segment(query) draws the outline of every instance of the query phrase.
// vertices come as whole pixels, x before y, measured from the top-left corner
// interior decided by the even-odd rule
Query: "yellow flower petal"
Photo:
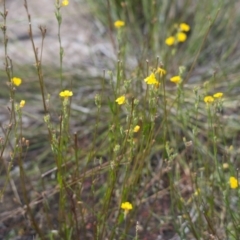
[[[126,210],[132,210],[133,207],[131,203],[127,202],[125,202],[121,204],[121,209]]]
[[[162,68],[158,67],[155,73],[157,73],[155,74],[159,73],[161,77],[166,74],[166,70],[165,70]]]
[[[67,0],[63,0],[62,2],[62,6],[67,6],[69,3],[69,1]]]
[[[152,85],[159,83],[158,82],[155,77],[154,73],[151,73],[148,77],[144,79],[144,80],[147,84]]]
[[[118,20],[114,22],[114,26],[117,28],[121,28],[121,27],[125,26],[125,22],[120,20]]]
[[[119,97],[114,101],[116,102],[120,105],[124,104],[126,100],[125,96],[124,95]]]
[[[66,90],[61,92],[60,91],[59,96],[63,98],[67,98],[73,96],[73,92],[68,90]]]
[[[22,85],[21,84],[22,82],[21,78],[13,77],[11,80],[12,83],[16,86]]]
[[[184,33],[182,32],[181,32],[177,33],[176,37],[177,35],[177,39],[179,42],[183,42],[186,41],[187,37],[188,36]]]
[[[190,26],[189,25],[185,23],[181,23],[179,26],[179,29],[180,27],[181,31],[188,32],[190,30]]]
[[[175,38],[172,36],[168,37],[165,41],[165,42],[168,46],[172,46],[175,42]]]
[[[19,105],[21,109],[22,108],[25,106],[25,100],[21,100]]]
[[[170,81],[176,84],[182,83],[181,82],[182,80],[180,76],[175,76],[171,78],[170,77]]]
[[[237,188],[239,184],[238,185],[238,180],[234,177],[230,177],[229,180],[230,187],[233,189],[236,189]]]
[[[138,125],[136,125],[133,130],[133,132],[138,132],[140,130],[140,126]]]
[[[211,96],[206,96],[205,98],[204,96],[204,101],[206,104],[210,104],[210,103],[214,102],[214,98]]]
[[[212,96],[215,98],[222,98],[223,97],[223,93],[219,92],[217,93],[216,93]]]

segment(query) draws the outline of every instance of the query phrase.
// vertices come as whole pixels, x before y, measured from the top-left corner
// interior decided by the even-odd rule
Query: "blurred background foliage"
[[[239,11],[239,1],[228,1],[224,0],[210,1],[205,0],[201,1],[182,0],[178,1],[172,0],[167,1],[147,0],[128,0],[124,1],[118,0],[105,0],[93,1],[89,0],[94,16],[101,21],[103,25],[108,27],[108,31],[113,31],[113,22],[120,19],[126,22],[127,28],[127,36],[129,45],[128,50],[129,55],[137,56],[139,62],[158,56],[165,65],[170,65],[173,69],[182,64],[189,67],[191,65],[201,46],[204,43],[201,53],[198,59],[198,66],[209,66],[209,62],[212,68],[219,68],[221,75],[223,75],[226,68],[236,70],[239,66],[239,61],[235,62],[239,57],[239,51],[235,50],[239,48],[238,33],[238,24],[240,20]],[[185,22],[191,26],[188,41],[180,46],[175,58],[171,58],[171,62],[168,62],[170,49],[165,45],[165,38],[173,33],[175,24]],[[207,73],[201,72],[201,76],[210,75]],[[230,65],[229,61],[233,62]]]

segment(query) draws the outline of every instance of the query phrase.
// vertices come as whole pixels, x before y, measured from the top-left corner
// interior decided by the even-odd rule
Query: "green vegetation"
[[[3,60],[5,73],[1,73],[1,101],[1,109],[7,109],[8,124],[1,124],[0,191],[1,206],[0,227],[4,239],[13,239],[16,235],[31,236],[35,239],[123,239],[212,239],[240,239],[240,212],[238,169],[239,124],[238,117],[239,65],[239,45],[240,33],[238,29],[240,17],[237,1],[196,1],[182,0],[177,1],[135,0],[91,0],[87,1],[94,17],[103,25],[117,57],[114,69],[106,69],[96,78],[79,76],[70,71],[65,75],[63,39],[68,38],[60,32],[64,21],[62,12],[74,2],[55,0],[55,15],[58,26],[56,42],[59,46],[59,59],[52,59],[59,67],[45,68],[42,58],[46,28],[40,25],[42,44],[40,50],[36,47],[27,0],[24,1],[29,35],[35,60],[34,67],[17,66],[17,72],[8,51],[8,15],[5,0],[3,0],[1,25],[4,54]],[[36,124],[27,124],[25,117],[36,120]],[[41,113],[37,112],[32,106],[41,104]],[[23,80],[27,75],[29,79],[28,84]],[[84,4],[75,0],[75,4]]]

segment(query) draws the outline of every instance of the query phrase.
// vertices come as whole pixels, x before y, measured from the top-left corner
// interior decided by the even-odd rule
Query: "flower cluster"
[[[214,94],[212,95],[214,96],[210,96],[210,95],[204,97],[204,101],[206,104],[210,104],[214,102],[216,98],[217,99],[221,99],[223,97],[223,93],[222,92],[218,92]]]
[[[165,70],[162,68],[158,67],[157,69],[152,72],[149,76],[144,79],[145,83],[149,85],[153,85],[157,88],[159,87],[160,83],[157,79],[156,76],[157,74],[160,78],[161,77],[166,74],[166,70]],[[115,101],[118,105],[122,105],[126,103],[126,98],[123,94],[122,96],[119,96]],[[141,128],[136,127],[134,132],[136,132]]]
[[[189,25],[185,23],[180,23],[182,24],[176,25],[176,27],[177,31],[176,31],[175,35],[169,36],[170,37],[166,38],[165,43],[169,46],[171,46],[177,43],[181,42],[185,42],[187,38],[186,32],[190,31],[190,27]]]
[[[144,79],[145,82],[149,85],[155,85],[157,88],[160,84],[160,83],[156,78],[156,74],[159,74],[160,78],[161,77],[166,74],[166,70],[162,69],[163,68],[159,68],[154,72],[152,72],[149,76]],[[176,76],[174,76],[170,78],[170,81],[176,84],[180,84],[182,82],[182,78],[178,75]]]

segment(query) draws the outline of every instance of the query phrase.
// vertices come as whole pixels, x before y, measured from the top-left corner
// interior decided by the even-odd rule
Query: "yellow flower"
[[[125,22],[120,20],[118,20],[114,22],[114,26],[117,28],[121,28],[121,27],[125,26]]]
[[[236,189],[237,188],[239,184],[238,185],[238,180],[234,177],[230,177],[229,180],[230,187],[233,189]]]
[[[140,126],[138,125],[136,125],[133,130],[133,132],[138,132],[140,130]]]
[[[125,202],[121,204],[121,209],[125,210],[125,212],[129,212],[127,211],[132,210],[133,207],[131,203],[127,202]]]
[[[66,6],[70,3],[69,2],[68,0],[62,0],[62,6]]]
[[[171,78],[170,77],[170,81],[176,84],[182,83],[181,82],[182,80],[180,76],[175,76]]]
[[[223,97],[223,93],[219,92],[217,93],[216,93],[212,96],[215,98],[222,98]]]
[[[158,82],[155,77],[154,73],[151,73],[148,77],[144,79],[145,82],[150,85],[158,84]]]
[[[21,85],[22,81],[20,78],[15,77],[11,79],[11,81],[14,85],[18,86]]]
[[[119,97],[114,101],[116,102],[120,105],[124,104],[126,100],[125,96],[123,95]]]
[[[72,96],[73,96],[73,92],[68,90],[66,90],[59,93],[59,95],[60,97],[64,98],[68,98]]]
[[[183,42],[186,41],[187,37],[188,36],[184,33],[182,32],[181,32],[177,33],[176,37],[177,35],[177,39],[179,42]]]
[[[19,105],[21,109],[22,108],[25,106],[25,100],[21,100]]]
[[[175,42],[175,38],[172,36],[168,37],[165,41],[165,42],[168,46],[172,46]]]
[[[190,26],[189,25],[185,23],[181,23],[179,26],[179,29],[180,27],[181,31],[188,32],[190,30]]]
[[[207,96],[205,97],[204,98],[204,102],[207,104],[209,104],[213,102],[214,100],[215,99],[211,96]]]
[[[161,77],[166,74],[166,70],[162,69],[163,68],[158,67],[155,73],[157,73],[155,74],[159,73]]]

